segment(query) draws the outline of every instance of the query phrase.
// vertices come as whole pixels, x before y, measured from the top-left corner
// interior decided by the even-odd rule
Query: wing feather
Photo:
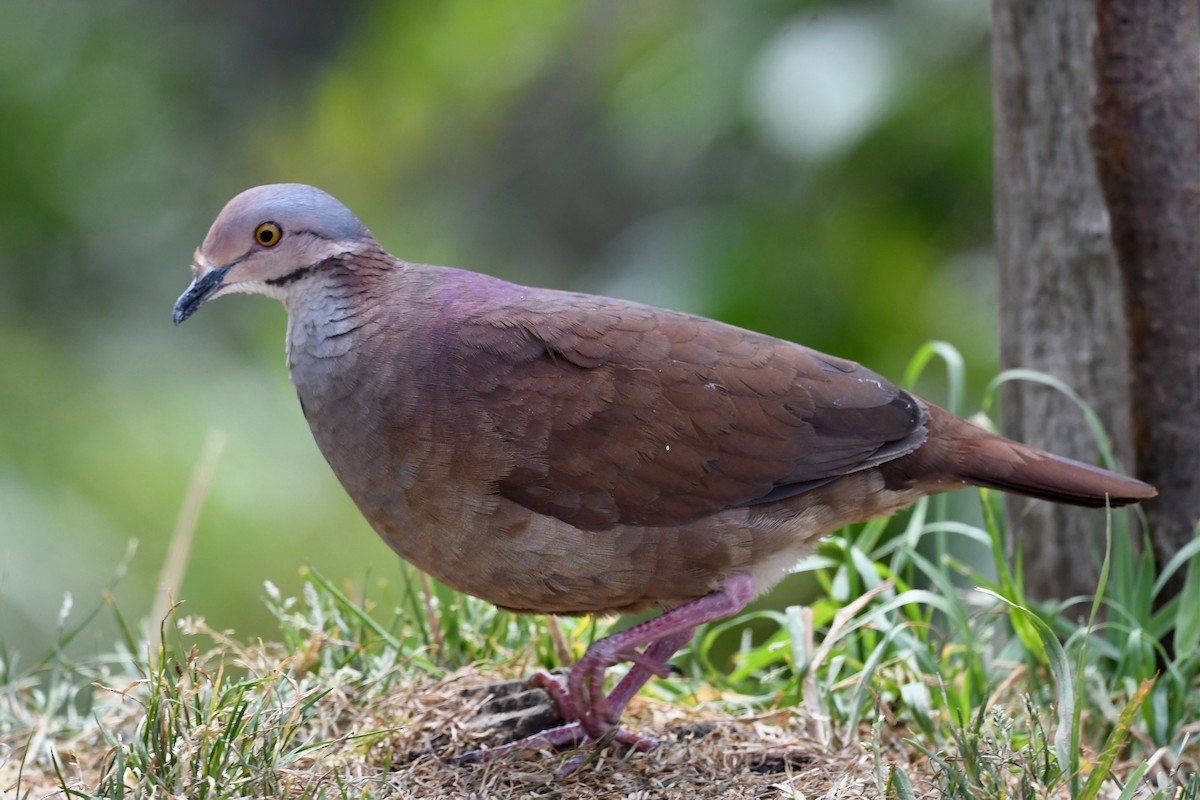
[[[601,530],[616,524],[681,525],[724,509],[772,501],[913,451],[924,442],[928,412],[916,398],[855,363],[826,356],[799,345],[694,316],[585,295],[532,290],[516,301],[468,316],[456,325],[454,341],[464,350],[456,360],[465,395],[484,414],[506,445],[512,469],[497,481],[497,491],[509,499],[582,528]]]

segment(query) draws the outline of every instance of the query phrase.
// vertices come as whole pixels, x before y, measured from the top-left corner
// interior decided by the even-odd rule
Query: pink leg
[[[535,674],[531,683],[548,691],[568,723],[512,743],[473,754],[488,760],[518,750],[577,745],[589,740],[596,741],[606,736],[641,750],[651,749],[655,741],[616,727],[627,704],[653,674],[664,678],[670,674],[668,661],[675,652],[690,640],[697,626],[731,616],[744,608],[755,592],[751,576],[738,574],[728,578],[719,591],[686,603],[648,621],[594,643],[570,672],[566,687],[555,677],[543,671]],[[605,670],[622,661],[630,661],[634,664],[607,697],[603,691]]]
[[[668,662],[672,655],[692,638],[694,628],[652,643],[644,652],[633,652],[627,660],[634,661],[633,665],[606,699],[618,717],[629,701],[653,674],[664,678],[670,675],[671,669]],[[538,670],[530,680],[531,685],[548,691],[564,719],[578,720],[582,714],[574,700],[558,677],[544,670]]]
[[[648,680],[652,673],[664,678],[670,673],[667,664],[672,655],[691,640],[696,628],[691,628],[676,634],[659,640],[648,646],[642,655],[662,668],[656,670],[649,664],[638,663],[634,665],[608,695],[607,701],[615,718],[620,717],[628,703]]]
[[[650,671],[663,675],[668,669],[665,660],[687,640],[698,625],[728,617],[742,610],[754,595],[753,579],[748,575],[739,574],[728,578],[719,591],[688,602],[647,621],[594,643],[571,671],[567,683],[568,692],[579,712],[577,718],[590,739],[598,739],[614,729],[629,698],[648,680]],[[629,695],[616,707],[603,693],[604,670],[624,660],[634,660],[637,664],[630,670],[630,684],[621,690]],[[641,657],[630,658],[629,654],[641,645],[649,645]],[[587,697],[589,707],[585,710],[578,708],[582,697]],[[654,645],[662,643],[661,650]]]

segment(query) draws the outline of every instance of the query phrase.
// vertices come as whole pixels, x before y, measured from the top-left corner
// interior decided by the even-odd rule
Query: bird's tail
[[[1121,506],[1154,497],[1158,491],[1149,484],[1108,470],[1056,455],[988,433],[942,410],[931,407],[931,440],[937,435],[932,432],[935,427],[952,428],[949,440],[957,443],[953,451],[945,454],[953,465],[954,478],[969,484],[1054,502],[1087,507]]]

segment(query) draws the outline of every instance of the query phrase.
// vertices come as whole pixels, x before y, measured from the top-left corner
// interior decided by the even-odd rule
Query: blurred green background
[[[514,0],[419,2],[290,2],[178,4],[137,0],[64,5],[16,0],[0,5],[0,644],[31,661],[53,642],[66,593],[73,598],[68,625],[96,606],[133,539],[139,544],[113,594],[129,618],[144,618],[188,479],[209,430],[228,435],[182,588],[183,611],[247,638],[275,630],[261,602],[265,579],[295,593],[304,563],[339,581],[402,580],[400,563],[360,519],[316,450],[288,381],[283,356],[284,312],[263,298],[233,298],[207,306],[182,329],[170,325],[171,306],[188,281],[190,256],[226,199],[254,184],[287,181],[314,183],[349,204],[389,249],[405,259],[460,266],[522,282],[610,294],[705,314],[852,358],[898,380],[913,350],[930,337],[949,340],[964,352],[977,391],[995,369],[996,335],[990,204],[991,145],[986,3],[958,0],[874,2]],[[110,615],[73,645],[89,651],[112,646]]]

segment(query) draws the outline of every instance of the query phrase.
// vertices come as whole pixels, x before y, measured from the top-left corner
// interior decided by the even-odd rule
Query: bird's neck
[[[340,259],[331,259],[301,276],[290,286],[282,299],[288,313],[287,348],[289,371],[304,404],[323,404],[332,399],[323,395],[341,393],[345,388],[344,376],[356,374],[364,341],[369,339],[375,326],[377,305],[366,301],[384,271],[349,266]]]
[[[357,315],[341,288],[322,277],[304,278],[304,286],[300,286],[285,299],[288,316],[287,343],[289,365],[292,369],[311,363],[318,363],[353,352],[352,343],[346,340],[347,335],[357,323]]]

